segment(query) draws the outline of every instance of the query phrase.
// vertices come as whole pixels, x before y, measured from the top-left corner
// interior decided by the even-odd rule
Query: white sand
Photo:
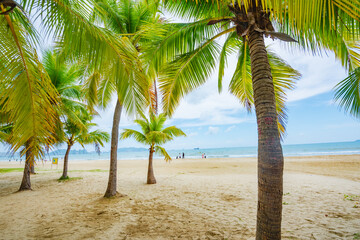
[[[118,191],[128,197],[109,199],[102,198],[107,184],[109,161],[96,161],[70,162],[70,177],[81,177],[82,179],[60,183],[55,180],[61,176],[61,167],[57,170],[50,170],[49,163],[44,167],[37,167],[38,174],[31,176],[33,191],[17,192],[22,176],[22,172],[0,173],[0,239],[190,239],[253,239],[255,235],[257,186],[256,158],[241,158],[237,159],[223,159],[173,160],[170,164],[159,160],[155,161],[155,174],[158,183],[154,185],[145,185],[147,166],[146,160],[118,161]],[[354,208],[356,201],[345,200],[343,195],[360,195],[360,155],[350,156],[326,156],[286,158],[284,181],[283,234],[283,239],[354,239],[355,234],[360,234],[360,208]],[[0,168],[21,167],[19,163],[2,162]],[[91,169],[102,169],[102,171],[87,171]]]

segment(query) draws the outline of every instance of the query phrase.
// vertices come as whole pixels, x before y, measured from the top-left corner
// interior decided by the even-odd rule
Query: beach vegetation
[[[0,173],[6,173],[15,172],[19,172],[23,171],[23,168],[0,168]]]
[[[65,182],[79,180],[84,179],[81,177],[70,177],[66,176],[68,177],[63,178],[65,177],[61,177],[56,181],[61,182]]]
[[[174,126],[163,128],[166,120],[166,115],[162,113],[163,114],[156,115],[150,112],[149,120],[142,114],[140,119],[133,121],[141,127],[142,132],[137,131],[132,129],[124,129],[121,135],[121,139],[133,138],[137,141],[141,143],[149,146],[149,158],[148,163],[147,184],[155,184],[156,182],[153,169],[153,156],[154,152],[164,156],[165,161],[170,161],[171,159],[170,155],[167,152],[161,145],[162,145],[169,141],[173,140],[174,137],[182,136],[186,136],[184,132],[180,129]]]
[[[353,195],[344,194],[344,200],[353,201],[360,201],[360,197],[359,195],[351,194]]]

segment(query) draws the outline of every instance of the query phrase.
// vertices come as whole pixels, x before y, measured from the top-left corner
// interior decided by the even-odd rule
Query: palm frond
[[[149,143],[147,137],[141,133],[135,130],[129,129],[124,129],[120,136],[120,139],[124,139],[132,137],[134,137],[135,140],[141,143],[146,144],[152,144],[150,143]]]
[[[229,85],[229,90],[233,95],[237,97],[247,110],[249,113],[254,103],[253,94],[252,82],[251,69],[251,64],[250,59],[249,48],[246,42],[239,46],[239,55],[236,69],[232,78]]]
[[[232,32],[234,33],[229,34],[224,43],[220,54],[219,64],[218,83],[218,88],[219,94],[222,90],[222,82],[224,74],[225,69],[227,66],[227,57],[233,53],[235,53],[237,49],[237,47],[240,43],[239,42],[238,37],[236,32]]]
[[[168,127],[162,130],[162,132],[166,134],[171,136],[172,137],[186,136],[186,134],[180,129],[174,126],[169,126],[171,127]]]
[[[170,156],[164,148],[160,146],[155,146],[154,148],[156,153],[161,155],[164,156],[164,160],[167,162],[172,160]]]
[[[354,70],[355,71],[350,72],[348,77],[343,80],[338,84],[335,87],[335,100],[339,105],[345,111],[358,118],[360,117],[360,67],[359,67]]]
[[[29,35],[19,21],[15,21],[12,17],[6,15],[0,17],[0,57],[0,74],[2,75],[1,86],[3,94],[0,104],[4,108],[1,110],[9,114],[8,121],[14,126],[9,140],[12,146],[12,150],[16,151],[29,140],[32,151],[35,156],[40,156],[42,151],[40,145],[45,144],[52,145],[55,141],[54,134],[55,128],[52,124],[56,118],[56,107],[59,100],[58,95],[42,65],[39,61],[33,43],[29,38]]]
[[[181,98],[185,95],[204,83],[211,74],[216,66],[215,59],[217,59],[219,52],[219,45],[211,39],[195,50],[178,58],[177,60],[169,64],[164,71],[159,79],[160,89],[163,95],[162,98],[163,108],[164,112],[170,116],[172,115]]]

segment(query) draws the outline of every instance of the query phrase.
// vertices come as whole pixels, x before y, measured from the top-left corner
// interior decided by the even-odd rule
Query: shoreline
[[[353,157],[358,156],[360,159],[360,154],[325,154],[323,155],[299,155],[285,156],[284,154],[284,161],[297,161],[303,159],[313,159],[315,158],[319,160],[320,159],[325,159],[342,157],[355,156]],[[245,156],[243,157],[209,157],[205,158],[195,157],[186,157],[183,159],[178,159],[172,158],[172,161],[181,160],[197,160],[195,161],[202,160],[220,160],[218,159],[225,160],[227,159],[232,160],[239,160],[243,159],[248,160],[256,160],[258,156]],[[69,161],[76,162],[82,162],[87,161],[91,162],[96,161],[107,161],[109,160],[105,158],[99,159],[71,159],[71,155],[70,154]],[[143,158],[126,158],[118,159],[118,161],[140,161],[147,160],[147,156]],[[0,160],[0,165],[4,163],[19,164],[19,161],[12,160],[10,163],[7,158],[7,160]],[[161,157],[154,157],[154,159],[159,160],[164,159]],[[59,161],[63,161],[63,158],[60,158]],[[24,161],[23,159],[22,162]],[[47,163],[49,162],[48,160]]]

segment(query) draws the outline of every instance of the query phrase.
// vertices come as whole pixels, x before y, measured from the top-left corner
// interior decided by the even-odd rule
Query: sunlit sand
[[[31,176],[33,191],[16,192],[20,184],[22,172],[12,172],[0,173],[0,239],[38,239],[42,238],[59,239],[220,239],[254,239],[255,233],[257,198],[257,171],[255,158],[239,158],[237,159],[192,159],[174,160],[170,163],[166,163],[162,160],[155,160],[154,169],[158,184],[146,185],[147,160],[118,161],[118,191],[128,196],[109,199],[103,198],[107,182],[109,161],[70,161],[69,175],[73,180],[62,182],[56,181],[61,175],[61,161],[58,169],[50,169],[49,161],[44,167],[40,164],[36,170],[38,174]],[[289,157],[285,159],[283,210],[283,223],[282,234],[284,239],[352,239],[360,233],[360,156],[356,155],[341,156]],[[17,162],[0,162],[0,168],[19,168],[23,166]]]

